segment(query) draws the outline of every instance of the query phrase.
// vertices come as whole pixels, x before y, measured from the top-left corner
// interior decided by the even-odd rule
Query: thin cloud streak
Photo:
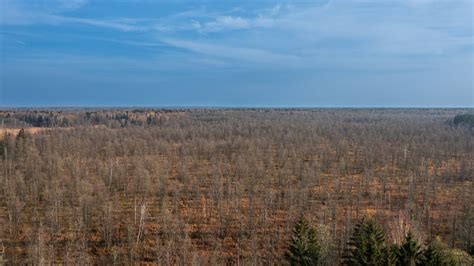
[[[59,14],[36,10],[28,10],[9,1],[4,2],[1,23],[7,25],[50,24],[54,25],[69,24],[80,24],[129,32],[154,32],[171,35],[175,35],[181,32],[194,31],[203,34],[208,38],[213,38],[210,34],[223,32],[264,30],[278,37],[289,36],[294,40],[290,45],[304,45],[318,49],[318,42],[335,39],[343,39],[366,42],[364,52],[403,54],[409,55],[418,54],[440,54],[474,45],[472,27],[459,22],[459,14],[470,15],[461,9],[472,7],[472,3],[461,0],[449,4],[458,13],[450,14],[439,7],[440,3],[447,6],[447,2],[405,0],[388,5],[365,0],[350,2],[338,0],[333,0],[321,5],[300,7],[288,5],[278,5],[257,11],[254,16],[241,16],[225,15],[203,9],[180,12],[166,17],[145,19],[141,18],[124,18],[109,20],[90,18],[70,17]],[[459,29],[465,32],[464,36],[453,34],[448,29]],[[77,0],[71,6],[78,8],[84,5],[84,1]],[[383,11],[387,9],[392,10],[398,16],[387,16]],[[434,21],[431,13],[426,14],[425,9],[438,13]],[[255,47],[254,49],[266,50],[266,47]],[[219,44],[226,46],[225,42]]]
[[[270,52],[266,50],[238,47],[233,47],[210,44],[191,41],[172,39],[162,39],[161,42],[172,46],[181,48],[201,54],[224,58],[231,59],[249,61],[247,62],[268,63],[280,63],[285,62],[290,65],[294,64],[301,60],[299,57],[287,54],[278,54]]]

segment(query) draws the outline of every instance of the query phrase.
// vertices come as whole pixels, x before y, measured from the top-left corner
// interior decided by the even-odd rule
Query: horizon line
[[[474,109],[474,106],[296,106],[280,106],[276,105],[260,106],[257,105],[253,106],[213,105],[155,105],[157,106],[149,105],[66,105],[62,106],[60,105],[56,106],[52,105],[27,105],[23,106],[19,105],[15,106],[0,106],[0,110],[7,109],[135,109],[189,109]]]

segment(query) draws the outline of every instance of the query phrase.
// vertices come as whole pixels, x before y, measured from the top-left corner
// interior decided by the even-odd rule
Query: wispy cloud
[[[216,31],[220,31],[226,29],[245,29],[250,27],[251,25],[249,21],[249,20],[241,18],[242,17],[222,16],[218,16],[214,21],[208,22],[203,25],[202,25],[198,21],[196,25],[198,30],[203,31],[209,32]]]
[[[25,3],[21,1],[16,1],[4,0],[1,4],[2,9],[0,19],[0,24],[9,25],[20,25],[43,24],[57,25],[64,24],[80,24],[113,29],[123,31],[136,31],[143,30],[145,28],[134,24],[134,20],[124,19],[107,20],[92,18],[85,18],[65,16],[61,14],[62,12],[74,10],[82,7],[88,2],[84,0],[60,0],[52,1],[50,5],[38,5]]]
[[[227,15],[218,15],[211,18],[211,20],[201,22],[197,21],[194,21],[195,25],[196,25],[195,29],[202,33],[217,32],[233,30],[237,30],[259,28],[270,28],[275,25],[276,20],[277,22],[277,17],[280,13],[282,6],[278,4],[270,8],[266,8],[261,10],[258,10],[254,16],[247,16],[247,17]]]
[[[88,0],[57,0],[58,3],[60,7],[67,9],[72,10],[80,8],[84,6],[88,3]]]
[[[65,16],[62,11],[80,8],[86,4],[86,0],[56,0],[54,7],[46,8],[42,6],[21,4],[22,2],[3,0],[0,22],[4,24],[22,25],[35,24],[80,24],[123,31],[139,31],[158,32],[174,35],[184,32],[194,31],[212,39],[212,33],[224,33],[238,30],[245,31],[264,30],[261,42],[272,42],[272,46],[280,43],[290,49],[297,48],[301,50],[321,49],[320,43],[325,41],[344,40],[351,42],[365,42],[364,49],[371,52],[402,54],[441,54],[451,50],[473,45],[473,26],[465,21],[472,20],[472,1],[467,0],[447,1],[421,0],[403,0],[395,2],[384,2],[369,0],[357,0],[353,1],[337,0],[300,5],[279,5],[243,12],[238,8],[221,11],[211,11],[205,8],[194,9],[156,18],[118,18],[114,19],[88,18]],[[270,40],[264,37],[270,35]],[[289,37],[293,42],[288,42]]]
[[[279,5],[237,15],[228,14],[224,15],[196,14],[189,16],[189,20],[185,20],[168,27],[168,32],[176,32],[192,30],[204,35],[209,41],[220,46],[239,46],[281,54],[285,50],[289,53],[307,56],[325,52],[337,55],[364,54],[369,56],[430,55],[442,55],[466,49],[471,49],[474,44],[472,23],[465,23],[472,20],[472,2],[463,0],[455,1],[409,0],[386,2],[367,0],[346,1],[342,0],[334,0],[315,4],[293,5]],[[235,31],[241,31],[244,38],[240,40],[222,38],[215,39],[213,34],[229,34]],[[245,38],[245,31],[251,40],[251,47]],[[254,37],[257,30],[260,38]]]
[[[281,54],[275,53],[262,49],[258,49],[239,47],[235,47],[198,42],[174,39],[162,39],[161,42],[172,46],[177,47],[201,54],[207,55],[220,58],[232,59],[234,60],[258,63],[285,63],[287,66],[294,65],[302,59],[297,56],[289,54]]]
[[[104,20],[92,19],[80,18],[60,16],[48,16],[44,18],[52,23],[73,23],[89,25],[94,26],[119,30],[124,31],[143,31],[147,29],[146,27],[133,25],[129,23],[125,22],[121,22],[120,20]]]
[[[138,18],[134,17],[109,19],[94,17],[74,17],[65,15],[63,12],[81,8],[88,3],[84,0],[56,0],[54,7],[22,4],[23,2],[3,0],[0,23],[13,25],[46,24],[56,25],[79,24],[126,32],[146,32],[148,39],[122,42],[129,45],[153,47],[165,44],[174,47],[178,47],[193,53],[232,60],[267,63],[282,62],[289,66],[300,64],[306,66],[322,61],[329,54],[334,61],[344,61],[345,56],[351,58],[426,55],[442,55],[473,47],[473,26],[465,21],[472,21],[472,1],[466,0],[449,1],[417,0],[386,1],[362,0],[347,1],[343,0],[321,1],[301,4],[269,6],[252,10],[237,7],[223,10],[210,10],[205,7],[185,10],[153,18]],[[234,31],[239,31],[239,38],[233,37]],[[194,33],[201,37],[192,36],[187,33]]]
[[[192,99],[197,96],[210,99],[218,92],[231,88],[243,103],[254,97],[241,93],[243,87],[248,92],[265,88],[265,95],[284,93],[280,99],[296,95],[310,105],[319,100],[321,91],[326,90],[334,97],[348,103],[364,92],[368,95],[376,93],[385,97],[409,97],[413,91],[418,92],[418,100],[424,102],[430,94],[437,104],[445,102],[446,97],[452,97],[454,103],[470,104],[472,100],[472,58],[474,51],[472,16],[473,0],[403,0],[391,1],[369,0],[334,0],[290,1],[275,5],[269,1],[206,1],[198,3],[194,1],[129,1],[45,0],[0,0],[0,28],[2,88],[21,99],[30,97],[32,102],[39,97],[69,90],[77,91],[102,89],[107,92],[104,100],[116,95],[137,95],[136,89],[147,88],[147,92],[158,90],[157,99],[176,90],[176,99],[193,92]],[[197,93],[199,89],[207,90],[207,94]],[[233,102],[235,97],[229,97],[229,103]]]

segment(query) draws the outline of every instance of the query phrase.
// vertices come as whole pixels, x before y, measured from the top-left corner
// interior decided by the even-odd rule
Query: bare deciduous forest
[[[473,147],[474,133],[472,125],[455,115],[472,112],[468,109],[96,109],[4,109],[0,114],[2,125],[0,147],[0,261],[15,264],[150,264],[171,265],[175,264],[216,265],[234,264],[249,265],[285,264],[285,255],[295,222],[302,216],[315,226],[320,244],[323,265],[341,264],[356,223],[363,218],[373,219],[384,230],[386,241],[391,244],[401,244],[408,231],[412,232],[420,245],[438,237],[447,247],[466,254],[472,252],[474,239],[474,154]]]

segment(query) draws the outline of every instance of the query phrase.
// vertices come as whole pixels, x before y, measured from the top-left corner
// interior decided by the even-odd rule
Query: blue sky
[[[383,107],[419,106],[474,107],[473,68],[474,55],[473,18],[474,8],[472,0],[317,0],[312,1],[220,0],[210,1],[94,0],[0,0],[0,106],[222,106]]]

